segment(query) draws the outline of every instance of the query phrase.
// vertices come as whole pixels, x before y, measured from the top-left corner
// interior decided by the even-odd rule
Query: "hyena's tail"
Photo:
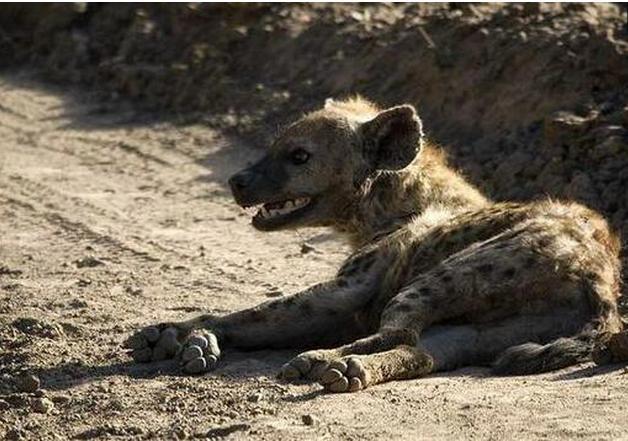
[[[499,375],[523,375],[541,373],[564,368],[576,364],[592,360],[599,364],[616,361],[628,358],[628,330],[622,332],[623,325],[615,303],[611,300],[605,301],[598,297],[596,317],[583,326],[577,334],[571,336],[558,338],[545,344],[530,342],[512,346],[507,349],[499,355],[493,364],[493,372]],[[556,316],[555,323],[560,323],[560,319]]]
[[[527,343],[511,347],[504,351],[493,364],[493,372],[499,375],[524,375],[540,373],[564,368],[576,364],[591,360],[591,357],[595,342],[592,333],[587,333],[572,337],[560,338],[543,345],[535,343]]]

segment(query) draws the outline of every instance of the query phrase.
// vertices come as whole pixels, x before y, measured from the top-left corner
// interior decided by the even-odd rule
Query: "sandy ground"
[[[127,105],[104,105],[90,98],[88,92],[42,85],[23,73],[0,76],[0,435],[10,439],[171,439],[191,437],[288,440],[299,439],[628,439],[628,371],[620,366],[599,368],[586,364],[543,376],[492,378],[485,369],[471,368],[417,380],[385,384],[351,395],[322,394],[317,385],[292,386],[278,383],[273,377],[281,364],[295,354],[289,351],[228,352],[216,372],[200,377],[182,377],[172,362],[134,366],[120,348],[121,341],[139,325],[184,318],[202,311],[227,312],[297,291],[330,275],[349,249],[328,232],[320,230],[265,234],[253,230],[244,212],[233,203],[224,182],[231,173],[256,157],[259,152],[204,126],[179,124],[176,117],[162,118],[137,112]],[[14,379],[23,370],[40,376],[43,390],[32,394],[15,392]],[[43,396],[55,404],[47,413],[36,410]]]

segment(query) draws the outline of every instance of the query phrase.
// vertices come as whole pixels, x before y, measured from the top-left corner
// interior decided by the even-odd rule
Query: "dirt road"
[[[227,312],[297,291],[330,275],[349,249],[328,232],[319,230],[266,234],[254,231],[246,214],[234,204],[224,183],[230,174],[260,153],[201,125],[179,124],[177,118],[139,113],[126,105],[103,105],[84,91],[41,85],[22,73],[0,77],[0,435],[10,439],[172,439],[190,437],[242,439],[523,439],[556,438],[628,439],[628,375],[623,367],[597,368],[587,364],[540,377],[491,378],[485,369],[475,368],[429,378],[377,386],[355,395],[326,395],[315,385],[292,386],[275,382],[274,373],[293,353],[288,351],[228,352],[218,370],[203,377],[183,377],[170,362],[132,365],[118,345],[135,327],[164,320],[179,319],[204,311]],[[15,392],[15,376],[24,370],[39,375],[44,391],[31,394]],[[52,408],[42,409],[41,403],[53,403]]]

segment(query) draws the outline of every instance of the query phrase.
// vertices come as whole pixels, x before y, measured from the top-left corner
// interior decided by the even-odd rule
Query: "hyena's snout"
[[[233,195],[236,201],[240,204],[246,201],[250,196],[250,191],[255,180],[255,173],[248,168],[238,172],[230,177],[228,181],[230,187]]]

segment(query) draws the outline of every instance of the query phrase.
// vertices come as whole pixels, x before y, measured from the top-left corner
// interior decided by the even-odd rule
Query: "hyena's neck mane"
[[[490,203],[477,189],[452,168],[448,166],[441,150],[426,142],[417,159],[406,168],[395,172],[381,172],[368,180],[363,187],[362,196],[350,211],[351,213],[347,220],[336,225],[336,229],[347,235],[351,244],[356,249],[380,237],[391,233],[419,216],[430,216],[437,222],[463,211],[475,209]]]

